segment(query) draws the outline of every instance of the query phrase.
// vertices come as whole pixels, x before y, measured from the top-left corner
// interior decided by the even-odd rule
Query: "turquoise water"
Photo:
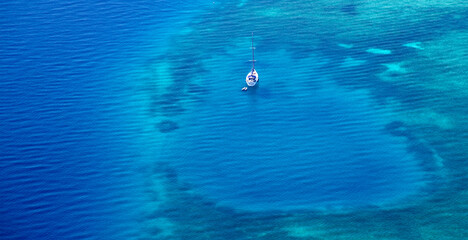
[[[465,239],[468,235],[466,176],[468,136],[467,72],[468,4],[463,1],[359,1],[241,1],[86,2],[1,3],[0,38],[0,200],[0,239],[410,239]],[[256,69],[260,77],[259,87],[241,92],[250,68],[250,33],[255,33]]]

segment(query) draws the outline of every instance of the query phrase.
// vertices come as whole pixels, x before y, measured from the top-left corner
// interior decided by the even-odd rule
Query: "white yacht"
[[[251,71],[247,74],[246,78],[246,82],[249,87],[253,87],[254,86],[258,83],[259,79],[258,73],[256,72],[255,67],[254,50],[255,49],[253,45],[253,32],[252,34],[251,48],[252,50],[252,67]]]

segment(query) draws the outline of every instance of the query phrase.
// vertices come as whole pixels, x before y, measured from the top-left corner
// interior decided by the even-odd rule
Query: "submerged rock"
[[[353,44],[349,44],[339,43],[338,46],[340,47],[349,49],[353,47],[354,45]]]
[[[408,71],[404,66],[403,68],[404,63],[400,62],[396,63],[392,63],[380,64],[386,67],[388,69],[384,72],[388,73],[395,74],[404,74],[408,72]]]
[[[166,133],[171,132],[179,128],[178,124],[176,122],[168,120],[164,120],[157,124],[157,128],[158,127],[160,132],[162,133]]]
[[[421,50],[425,49],[419,45],[421,45],[421,42],[413,42],[411,43],[403,44],[403,46],[417,49]]]
[[[374,54],[380,54],[384,55],[391,54],[391,50],[382,49],[374,48],[368,48],[370,49],[366,50],[366,52]]]

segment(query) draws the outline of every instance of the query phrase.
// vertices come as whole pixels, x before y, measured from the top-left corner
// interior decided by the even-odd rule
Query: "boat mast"
[[[255,70],[255,66],[254,53],[254,49],[255,49],[253,45],[253,31],[252,34],[251,42],[252,56],[252,70]]]

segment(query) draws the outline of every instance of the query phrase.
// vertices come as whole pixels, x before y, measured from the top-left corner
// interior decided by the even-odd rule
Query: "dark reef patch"
[[[409,135],[408,130],[402,121],[393,121],[385,126],[385,129],[393,135],[398,136],[403,136],[408,137]]]
[[[154,95],[153,98],[152,104],[150,107],[153,113],[154,112],[158,112],[162,115],[167,116],[174,116],[182,114],[185,110],[181,105],[183,105],[180,103],[182,96],[179,96],[181,95],[176,93],[170,92],[172,93],[168,93],[161,95]]]
[[[166,133],[171,132],[178,129],[179,127],[177,123],[173,121],[169,120],[164,120],[157,124],[157,127],[161,133]]]
[[[357,8],[358,7],[354,4],[347,4],[342,7],[341,7],[340,11],[346,14],[351,15],[353,16],[358,15]]]

